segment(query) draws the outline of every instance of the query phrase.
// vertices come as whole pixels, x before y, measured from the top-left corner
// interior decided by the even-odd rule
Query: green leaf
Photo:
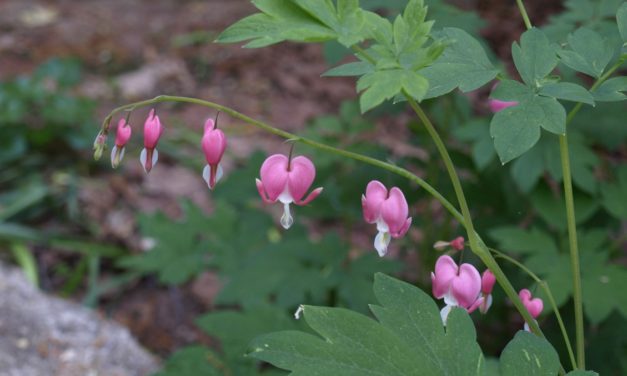
[[[140,255],[129,256],[121,259],[119,265],[143,273],[157,273],[160,281],[165,284],[172,285],[184,283],[204,270],[209,261],[209,240],[219,235],[227,237],[232,233],[235,220],[233,209],[225,204],[219,204],[211,217],[206,217],[199,208],[188,202],[182,204],[187,219],[178,222],[174,222],[162,213],[151,215],[144,215],[139,218],[140,228],[143,236],[152,240],[156,244],[153,248]],[[212,233],[207,232],[206,228],[212,228]]]
[[[437,307],[429,296],[414,286],[379,273],[375,277],[374,293],[382,306],[371,306],[371,309],[381,324],[392,330],[418,353],[422,354],[430,362],[421,370],[426,374],[437,374],[441,372],[449,375],[480,374],[485,364],[481,350],[476,342],[476,335],[473,324],[468,315],[460,309],[454,309],[447,320],[446,333],[443,337],[441,325],[441,320]],[[438,370],[434,371],[428,372],[429,369]],[[465,351],[459,352],[460,347]]]
[[[565,133],[566,112],[561,104],[554,98],[535,96],[522,98],[518,105],[507,108],[495,114],[490,125],[490,133],[494,140],[495,148],[502,163],[504,164],[518,157],[533,147],[539,139],[541,134],[540,128],[559,134]]]
[[[541,87],[539,93],[541,95],[569,101],[579,102],[588,104],[594,106],[594,99],[591,93],[581,86],[573,83],[565,82],[561,82],[557,83],[547,84]]]
[[[244,312],[228,311],[213,312],[200,317],[195,321],[201,329],[213,337],[219,339],[224,357],[234,367],[252,370],[257,362],[252,359],[245,357],[250,341],[257,336],[279,330],[291,330],[297,328],[297,323],[292,316],[288,316],[283,309],[266,306],[260,306]],[[242,369],[238,374],[244,374]]]
[[[349,47],[361,41],[365,38],[365,18],[362,10],[358,5],[358,1],[352,0],[340,0],[336,10],[331,0],[292,0],[297,4],[306,12],[334,31],[338,42],[346,47]]]
[[[627,167],[623,166],[618,170],[616,182],[612,184],[604,184],[601,189],[603,207],[613,216],[618,219],[624,220],[627,219]]]
[[[597,88],[593,93],[594,97],[596,101],[603,101],[607,102],[620,101],[627,99],[627,76],[621,76],[612,78],[606,81]]]
[[[500,248],[507,252],[512,252],[524,254],[545,253],[557,253],[557,247],[553,238],[545,232],[537,228],[532,228],[528,230],[517,227],[500,227],[493,229],[489,232],[490,237],[496,240]]]
[[[425,98],[431,98],[443,95],[457,88],[464,92],[472,91],[484,85],[496,77],[498,72],[487,57],[483,48],[477,40],[461,29],[453,28],[446,28],[436,35],[450,43],[437,61],[432,65],[420,70],[419,73],[425,76],[429,82],[429,90]]]
[[[489,130],[489,123],[484,119],[478,119],[464,122],[462,126],[458,127],[453,130],[454,134],[459,140],[472,142],[471,154],[473,161],[479,170],[483,170],[497,157]]]
[[[536,28],[532,28],[521,35],[520,44],[516,43],[512,44],[512,55],[517,69],[523,80],[528,86],[533,87],[539,86],[541,81],[549,74],[550,74],[557,64],[558,60],[555,51],[555,47],[551,45],[548,39],[543,32]]]
[[[574,370],[566,374],[566,376],[596,376],[600,375],[596,372],[590,371],[577,370]]]
[[[626,294],[616,293],[627,287],[627,269],[623,266],[615,265],[602,262],[592,266],[587,263],[585,268],[582,273],[582,286],[584,305],[584,310],[587,316],[593,324],[598,324],[607,318],[615,308],[619,312],[625,317],[627,317],[627,298]]]
[[[558,356],[556,352],[547,340],[529,332],[519,331],[511,342],[506,346],[501,355],[500,360],[500,368],[501,376],[516,376],[520,375],[531,376],[556,376],[560,365]]]
[[[462,309],[453,309],[448,319],[446,331],[443,330],[437,307],[431,298],[416,287],[378,273],[375,277],[375,294],[382,305],[371,307],[379,322],[365,316],[339,308],[328,308],[305,306],[303,313],[308,325],[322,337],[293,331],[278,332],[257,338],[252,343],[250,356],[269,362],[278,367],[292,371],[294,375],[306,376],[321,375],[344,375],[348,376],[387,375],[409,376],[416,375],[470,375],[483,373],[484,360],[475,338],[475,330],[467,314]]]
[[[426,79],[417,73],[412,71],[400,69],[394,69],[390,70],[382,70],[369,73],[361,77],[357,84],[357,91],[366,90],[361,94],[360,101],[360,108],[363,113],[382,103],[385,99],[390,99],[404,90],[418,101],[422,100],[428,89],[428,83]]]
[[[561,230],[566,230],[566,212],[563,199],[559,199],[549,190],[545,188],[541,189],[537,188],[531,196],[531,202],[534,208],[546,223]],[[579,224],[584,222],[597,212],[599,208],[599,203],[594,199],[587,195],[575,192],[575,202],[576,222]]]
[[[211,376],[219,376],[223,375],[223,371],[214,367],[209,363],[209,359],[218,359],[217,355],[207,348],[203,346],[191,346],[177,351],[167,360],[163,369],[153,376],[196,376],[200,375]]]
[[[562,182],[562,173],[560,160],[558,139],[554,137],[544,137],[531,149],[513,162],[510,172],[514,181],[521,191],[527,193],[534,188],[543,174],[547,173],[558,182]],[[599,163],[599,158],[589,144],[590,140],[586,138],[579,132],[572,130],[569,135],[569,146],[571,162],[571,171],[574,182],[577,187],[589,193],[596,193],[599,184],[593,172]]]
[[[606,39],[591,29],[585,28],[580,28],[568,36],[568,43],[572,50],[559,50],[558,54],[562,63],[575,70],[597,78],[603,74],[605,68],[613,56],[613,51]]]
[[[319,42],[333,39],[337,36],[334,31],[294,3],[281,0],[255,0],[254,5],[263,13],[256,13],[241,20],[230,26],[219,35],[216,42],[225,43],[232,43],[250,40],[244,47],[258,48],[288,40],[303,42]]]
[[[627,42],[627,3],[623,3],[618,10],[616,14],[618,28],[621,36],[623,40],[623,42]]]
[[[360,62],[353,62],[344,64],[333,68],[329,70],[322,74],[323,77],[348,76],[361,76],[374,71],[374,67],[370,63],[366,62],[358,61]]]

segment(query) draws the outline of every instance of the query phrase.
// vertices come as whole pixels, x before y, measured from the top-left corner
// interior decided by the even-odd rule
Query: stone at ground
[[[42,293],[27,281],[19,269],[12,268],[0,263],[0,376],[139,376],[148,375],[158,370],[158,361],[138,345],[127,329],[109,320],[102,318],[95,312],[79,305]]]

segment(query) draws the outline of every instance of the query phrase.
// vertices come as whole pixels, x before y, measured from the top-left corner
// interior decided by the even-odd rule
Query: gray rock
[[[158,363],[154,357],[141,348],[126,328],[101,317],[95,312],[79,305],[46,295],[38,290],[25,279],[20,270],[0,264],[0,376],[131,376],[148,375],[158,370]]]

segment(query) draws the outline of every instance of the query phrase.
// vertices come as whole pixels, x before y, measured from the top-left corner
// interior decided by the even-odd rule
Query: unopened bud
[[[93,146],[94,154],[94,159],[98,161],[101,157],[105,148],[106,137],[101,131],[97,136],[94,142]]]

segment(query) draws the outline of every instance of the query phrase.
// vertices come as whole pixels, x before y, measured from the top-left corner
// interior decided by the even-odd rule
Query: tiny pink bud
[[[111,152],[111,163],[113,168],[117,168],[117,167],[122,160],[124,156],[125,152],[125,145],[129,140],[131,136],[132,130],[130,125],[126,123],[126,119],[120,119],[117,126],[116,133],[115,144]]]
[[[284,206],[284,213],[281,219],[282,226],[287,230],[293,223],[293,219],[291,215],[289,205],[293,203],[300,206],[308,204],[322,192],[323,188],[317,188],[310,192],[308,196],[303,199],[307,191],[311,186],[315,178],[315,167],[309,159],[303,156],[297,156],[290,161],[288,157],[280,154],[274,154],[266,159],[262,165],[260,171],[260,179],[256,180],[257,189],[263,201],[267,203],[275,203],[278,199]]]
[[[488,103],[490,110],[494,113],[498,112],[504,109],[510,107],[515,106],[519,103],[515,101],[503,101],[498,99],[488,98]],[[498,83],[494,85],[493,86],[492,90],[494,93],[494,91],[498,85]]]
[[[380,256],[384,256],[387,252],[387,248],[392,237],[397,238],[404,236],[411,224],[412,218],[408,217],[408,205],[403,193],[399,188],[393,187],[388,191],[384,185],[378,181],[374,180],[369,183],[366,188],[366,192],[362,197],[362,206],[364,219],[369,223],[377,225],[378,234],[375,238],[374,245]]]
[[[140,155],[140,161],[146,173],[150,172],[151,170],[156,164],[158,160],[158,152],[156,147],[163,130],[159,117],[155,114],[155,110],[152,108],[144,124],[144,146],[145,146]]]
[[[93,143],[94,157],[95,160],[99,160],[101,157],[105,147],[106,138],[107,138],[105,134],[104,135],[102,131],[100,132],[99,132]]]
[[[155,110],[152,108],[145,122],[144,127],[144,145],[146,149],[154,149],[157,145],[158,141],[162,134],[163,130],[159,117],[155,114]]]
[[[487,268],[482,275],[481,282],[481,294],[484,299],[479,308],[480,312],[484,314],[488,311],[491,306],[492,302],[492,297],[491,293],[493,289],[496,279],[493,273]]]
[[[519,292],[519,296],[523,304],[526,308],[533,318],[537,318],[543,310],[543,303],[542,299],[538,298],[532,298],[531,292],[527,289],[523,289]]]
[[[488,104],[490,108],[490,110],[494,113],[498,112],[504,109],[510,107],[515,106],[519,103],[516,101],[503,101],[496,99],[488,99]]]
[[[464,249],[465,245],[465,241],[464,237],[460,236],[450,241],[449,243],[452,248],[458,251],[462,251]]]
[[[203,171],[203,177],[207,183],[210,189],[213,189],[222,176],[222,169],[220,162],[227,146],[227,139],[223,132],[215,127],[214,121],[212,119],[208,119],[205,123],[204,128],[204,133],[202,139],[201,144],[207,163]]]
[[[118,123],[116,132],[115,145],[119,147],[124,147],[131,137],[132,131],[130,124],[126,123],[126,119],[120,119]]]
[[[496,281],[496,279],[493,273],[488,269],[487,269],[483,272],[482,276],[481,285],[481,290],[484,295],[489,295],[492,291]]]

